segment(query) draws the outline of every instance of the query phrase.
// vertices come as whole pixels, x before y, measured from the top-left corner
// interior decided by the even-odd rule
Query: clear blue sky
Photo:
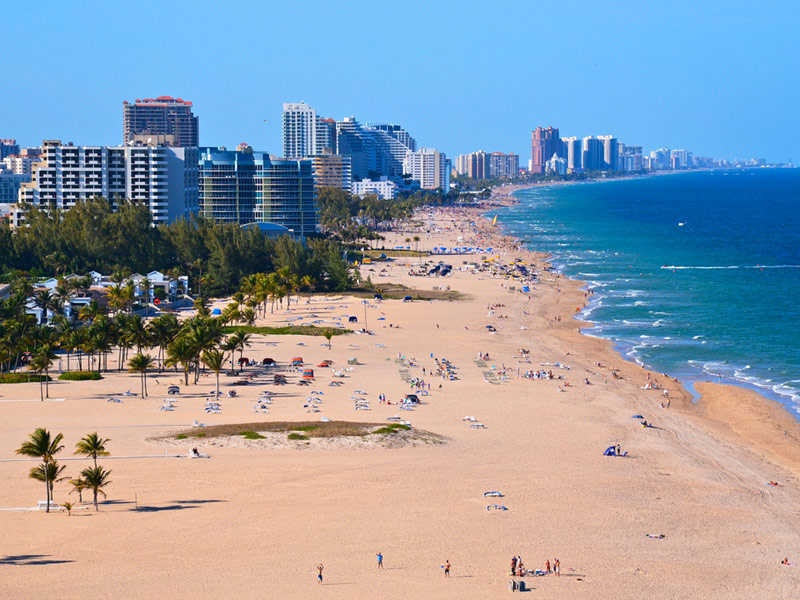
[[[203,145],[232,145],[245,140],[258,149],[280,154],[281,103],[304,100],[325,117],[355,116],[362,122],[379,121],[403,124],[423,146],[434,146],[451,155],[477,150],[518,152],[524,165],[529,157],[530,130],[539,125],[559,126],[562,136],[615,134],[622,142],[652,147],[686,148],[699,155],[729,158],[759,156],[771,161],[800,160],[800,76],[800,1],[635,1],[428,1],[379,2],[289,1],[233,2],[57,2],[53,0],[37,3],[9,2],[0,10],[0,37],[3,50],[0,71],[0,138],[12,137],[29,146],[54,138],[81,144],[120,144],[123,100],[164,95],[179,96],[194,102]]]

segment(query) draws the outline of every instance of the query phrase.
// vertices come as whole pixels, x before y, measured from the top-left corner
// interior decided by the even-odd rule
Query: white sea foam
[[[665,265],[660,267],[661,269],[670,270],[719,270],[742,269],[796,269],[800,268],[800,265],[738,265],[720,266],[716,265],[708,266],[687,266]]]

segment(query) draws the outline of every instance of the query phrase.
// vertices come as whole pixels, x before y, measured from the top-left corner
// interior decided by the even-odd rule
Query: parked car
[[[172,385],[168,387],[167,392],[168,394],[173,395],[180,394],[180,390],[179,386],[176,385]]]

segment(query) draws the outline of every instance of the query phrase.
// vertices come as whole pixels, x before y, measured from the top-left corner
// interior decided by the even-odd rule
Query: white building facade
[[[450,183],[450,176],[447,158],[445,154],[435,149],[423,148],[417,151],[407,153],[404,163],[404,172],[410,175],[412,179],[419,182],[422,189],[442,189],[445,193],[449,191]]]
[[[63,209],[69,209],[78,202],[100,196],[106,198],[112,205],[124,198],[142,203],[150,209],[154,224],[168,223],[198,211],[198,154],[196,148],[179,148],[140,146],[122,146],[118,147],[62,145],[60,141],[44,141],[41,160],[33,164],[30,182],[23,184],[20,190],[15,225],[21,224],[18,214],[25,204]]]
[[[397,184],[385,177],[381,177],[380,180],[364,180],[352,183],[351,190],[352,195],[362,197],[368,195],[374,195],[382,199],[394,199],[398,188]]]

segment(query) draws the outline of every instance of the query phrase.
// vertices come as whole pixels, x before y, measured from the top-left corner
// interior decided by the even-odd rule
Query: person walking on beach
[[[553,569],[556,576],[560,577],[560,563],[559,559],[555,558],[554,561]]]
[[[546,567],[545,572],[549,574],[550,572],[551,574],[551,567],[549,559],[547,559],[546,562]]]
[[[383,556],[381,552],[377,552],[377,565],[379,569],[383,569],[384,568],[383,563]]]
[[[513,556],[511,560],[511,575],[514,576],[516,571],[517,557]]]
[[[323,572],[324,566],[321,562],[317,567],[318,573],[317,577],[319,585],[323,583]]]
[[[448,559],[445,563],[444,566],[444,577],[449,579],[450,575],[450,571],[451,565]]]

